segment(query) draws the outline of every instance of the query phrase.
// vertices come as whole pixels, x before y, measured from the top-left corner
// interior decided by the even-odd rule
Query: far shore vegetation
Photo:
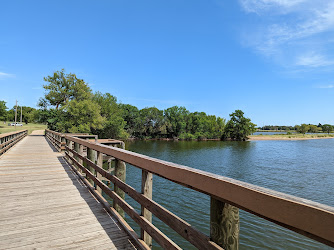
[[[334,138],[334,134],[318,133],[307,134],[295,133],[289,133],[285,134],[262,134],[252,135],[248,137],[248,139],[253,140],[296,140],[315,139],[319,139]]]
[[[333,126],[328,124],[320,125],[304,124],[293,126],[264,126],[257,129],[255,124],[248,118],[244,117],[244,113],[239,109],[230,114],[230,120],[201,112],[191,112],[184,107],[176,106],[161,110],[155,107],[148,107],[141,109],[129,104],[119,103],[116,97],[109,93],[93,92],[83,79],[79,79],[72,73],[66,74],[64,70],[54,72],[51,76],[44,77],[47,84],[43,85],[46,94],[40,98],[37,109],[30,107],[22,107],[22,122],[26,125],[21,128],[30,130],[47,128],[64,133],[90,133],[95,134],[102,138],[129,139],[152,139],[195,140],[235,140],[239,141],[246,140],[256,131],[289,131],[287,136],[309,136],[305,133],[317,133],[322,132],[328,134],[333,130]],[[0,133],[11,132],[14,128],[7,125],[7,122],[13,122],[15,118],[15,107],[8,110],[5,101],[0,101],[0,120],[5,121],[0,126]],[[18,109],[18,122],[20,119],[21,109]],[[293,131],[301,134],[294,135]]]

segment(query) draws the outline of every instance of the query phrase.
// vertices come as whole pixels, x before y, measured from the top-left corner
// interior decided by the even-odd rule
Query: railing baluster
[[[87,158],[93,162],[94,163],[96,163],[96,151],[95,151],[92,149],[88,147],[87,148]],[[91,172],[93,172],[91,167],[88,165],[87,164],[87,169]],[[89,178],[87,178],[89,182],[93,185],[93,181]]]
[[[227,203],[223,202],[211,197],[210,206],[210,236],[211,240],[217,244],[225,249],[235,250],[239,249],[239,228],[240,230],[239,221],[239,209]]]
[[[99,167],[103,169],[103,153],[102,153],[98,151],[97,152],[96,163]],[[94,171],[95,175],[95,178],[96,176],[98,180],[102,181],[102,175],[96,171]],[[95,183],[95,187],[98,193],[102,194],[102,190],[98,185],[97,187]]]
[[[61,138],[61,146],[60,150],[63,154],[65,150],[65,148],[66,141],[64,135],[62,135]]]
[[[73,142],[71,140],[67,140],[67,145],[69,149],[72,149],[73,147]],[[71,160],[71,159],[68,158],[67,160],[68,160],[70,164],[74,164],[73,163]],[[74,155],[70,152],[68,153],[72,156]]]
[[[141,190],[143,195],[150,199],[152,199],[153,184],[153,174],[147,171],[143,170],[142,171],[142,181]],[[143,239],[146,244],[151,248],[152,248],[152,237],[146,232],[142,229],[141,230],[141,239]],[[142,205],[141,208],[141,215],[145,218],[150,222],[152,222],[152,213]]]
[[[79,144],[77,153],[78,152],[82,157],[83,155],[83,146],[84,145],[80,144]],[[83,160],[79,158],[78,161],[81,165],[83,164]]]
[[[115,158],[115,168],[114,175],[122,181],[125,182],[126,178],[126,166],[125,162]],[[114,186],[114,190],[116,194],[120,196],[124,201],[125,198],[125,192],[115,185]],[[113,206],[116,211],[124,218],[125,218],[125,214],[122,208],[114,202],[113,201]],[[124,143],[123,143],[120,145],[123,150],[125,147]]]

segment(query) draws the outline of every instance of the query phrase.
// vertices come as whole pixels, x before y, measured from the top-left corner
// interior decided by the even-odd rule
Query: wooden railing
[[[28,134],[28,130],[19,130],[21,131],[10,132],[8,133],[0,134],[0,156],[10,149],[13,146]]]
[[[196,247],[200,249],[218,249],[222,248],[237,249],[238,245],[239,221],[238,217],[239,213],[238,208],[242,209],[277,224],[330,246],[334,247],[334,208],[314,202],[225,177],[164,161],[132,152],[116,147],[112,147],[77,138],[72,135],[64,135],[47,130],[47,135],[61,136],[54,142],[58,143],[58,149],[64,147],[66,158],[93,192],[102,191],[114,201],[112,207],[100,196],[101,202],[115,214],[125,212],[141,227],[141,235],[138,240],[146,247],[151,247],[151,236],[161,247],[169,249],[180,249],[177,245],[151,223],[152,213],[176,232]],[[211,196],[210,237],[205,235],[180,218],[152,200],[152,178],[153,174],[205,194]],[[125,162],[142,169],[142,189],[141,193],[125,183]],[[103,169],[103,155],[108,155],[116,161],[114,175]],[[142,209],[140,214],[124,200],[124,193],[126,193],[141,205]],[[102,176],[114,184],[113,190],[101,180]],[[83,154],[83,148],[87,148],[87,153]],[[139,238],[129,229],[135,238]]]

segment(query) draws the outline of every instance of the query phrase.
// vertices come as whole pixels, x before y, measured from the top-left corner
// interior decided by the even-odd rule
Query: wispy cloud
[[[261,12],[272,10],[270,9],[275,8],[279,7],[280,9],[278,10],[282,11],[285,10],[285,11],[303,2],[305,2],[305,0],[241,0],[240,2],[244,10],[248,12],[253,12],[259,14],[263,13]]]
[[[327,89],[329,89],[334,88],[334,84],[330,84],[328,85],[324,85],[316,86],[316,88]]]
[[[298,67],[308,67],[315,68],[326,67],[334,65],[334,55],[331,51],[330,47],[334,44],[334,0],[320,0],[316,1],[310,0],[239,0],[244,11],[249,14],[255,13],[258,17],[261,24],[254,25],[250,27],[252,33],[257,33],[256,37],[246,37],[246,44],[265,56],[280,60],[283,64]]]
[[[3,72],[0,72],[0,78],[10,77],[14,77],[14,75],[12,74],[7,73]]]
[[[327,66],[334,65],[334,60],[331,60],[327,58],[323,55],[314,53],[309,53],[311,54],[302,55],[298,57],[297,56],[296,62],[295,62],[297,66],[316,67],[323,67]]]

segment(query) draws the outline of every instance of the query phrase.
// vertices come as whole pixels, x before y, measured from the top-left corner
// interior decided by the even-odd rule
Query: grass
[[[27,129],[28,130],[28,134],[31,134],[32,131],[37,130],[43,130],[47,128],[47,126],[43,124],[37,124],[33,123],[25,124],[24,122],[22,127],[17,126],[15,131],[15,126],[8,126],[8,121],[5,125],[2,121],[0,124],[0,134],[16,131],[23,130]]]

